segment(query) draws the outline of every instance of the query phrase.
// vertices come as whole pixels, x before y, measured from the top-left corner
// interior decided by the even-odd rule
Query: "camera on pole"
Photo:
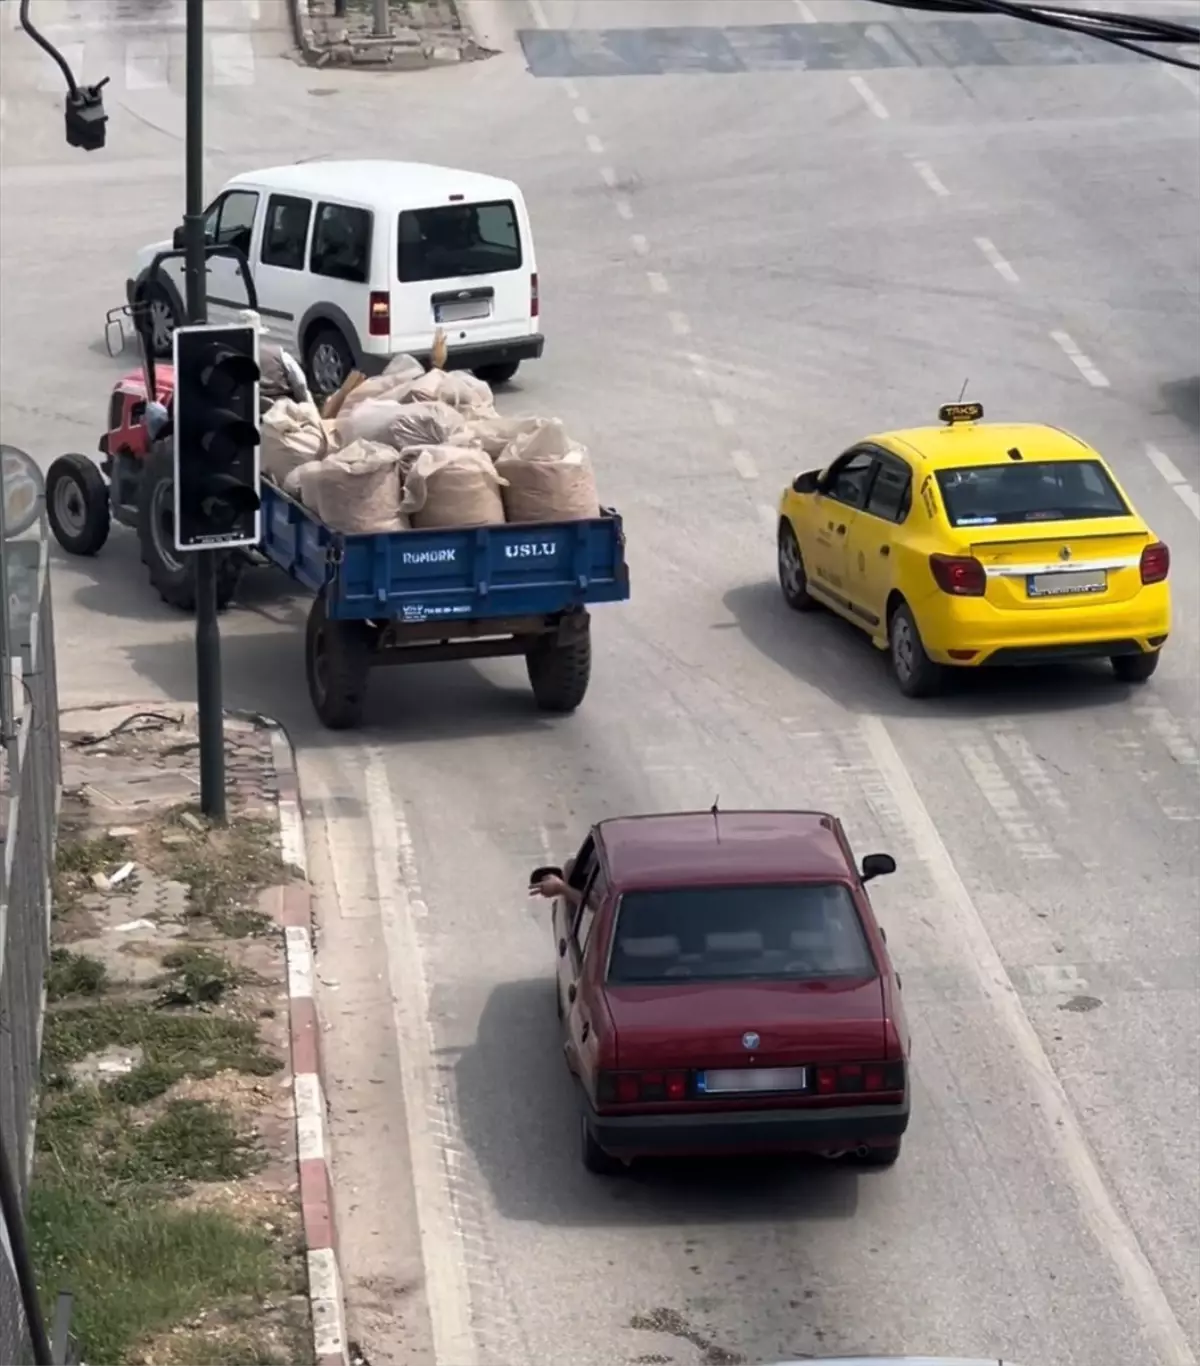
[[[174,434],[175,548],[181,552],[255,546],[260,541],[259,378],[257,328],[248,324],[226,325],[182,325],[174,331]]]

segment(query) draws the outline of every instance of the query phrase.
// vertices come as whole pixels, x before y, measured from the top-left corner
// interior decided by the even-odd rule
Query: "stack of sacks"
[[[335,420],[337,433],[345,443],[364,440],[386,443],[400,451],[407,447],[446,444],[454,433],[464,426],[465,420],[458,411],[446,404],[437,402],[402,402],[390,397],[378,397],[345,406]]]
[[[346,534],[370,534],[404,531],[409,524],[401,509],[400,455],[395,449],[381,443],[357,440],[321,459],[302,464],[293,475],[301,500],[331,529]]]
[[[410,517],[412,526],[419,529],[484,526],[502,523],[505,518],[502,492],[505,481],[485,451],[454,445],[435,445],[408,449],[399,458],[408,466],[403,481],[402,512]]]
[[[527,425],[515,435],[494,463],[502,480],[504,512],[509,523],[530,523],[591,519],[601,515],[594,474],[587,449],[569,439],[559,419],[524,419]]]

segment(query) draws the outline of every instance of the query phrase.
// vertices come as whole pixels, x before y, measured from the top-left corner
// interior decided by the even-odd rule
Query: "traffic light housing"
[[[175,548],[182,552],[256,545],[260,539],[259,378],[257,329],[250,324],[210,325],[179,326],[174,333],[174,454]]]

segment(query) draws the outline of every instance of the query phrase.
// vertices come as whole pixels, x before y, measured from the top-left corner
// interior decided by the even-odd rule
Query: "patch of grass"
[[[218,1003],[229,989],[236,987],[242,976],[224,954],[203,947],[191,946],[167,954],[162,961],[168,972],[164,980],[160,1003],[171,1006],[196,1006]]]
[[[276,848],[274,827],[270,822],[235,816],[224,828],[205,824],[198,830],[194,828],[195,812],[188,808],[178,808],[169,815],[166,828],[171,835],[187,834],[187,842],[165,844],[156,860],[161,872],[188,886],[190,914],[204,918],[229,938],[242,938],[268,931],[272,921],[256,908],[258,893],[285,878],[285,870]]]
[[[53,911],[60,915],[68,912],[78,905],[81,896],[92,889],[91,879],[95,873],[108,871],[127,860],[129,847],[127,841],[104,834],[96,836],[61,834],[58,842],[52,888]]]
[[[63,948],[54,948],[52,952],[46,979],[48,999],[53,1002],[72,996],[95,996],[103,990],[107,983],[107,970],[104,964],[95,958]]]
[[[253,1139],[239,1132],[230,1109],[206,1101],[180,1099],[169,1102],[164,1112],[148,1125],[131,1133],[118,1170],[126,1178],[147,1182],[179,1180],[201,1182],[232,1181],[248,1175],[262,1164]]]
[[[54,1010],[47,1015],[43,1045],[43,1067],[51,1074],[60,1074],[90,1054],[113,1047],[142,1049],[141,1063],[130,1073],[104,1086],[125,1103],[146,1103],[186,1075],[203,1079],[227,1068],[258,1076],[271,1075],[282,1067],[281,1061],[262,1047],[254,1023],[217,1016],[162,1012],[144,1004],[101,1001],[86,1006]]]
[[[133,1347],[150,1336],[192,1318],[231,1297],[249,1297],[258,1301],[279,1288],[283,1271],[271,1239],[219,1212],[176,1209],[128,1191],[116,1202],[110,1189],[97,1188],[94,1172],[85,1167],[68,1175],[44,1169],[32,1189],[28,1229],[44,1303],[50,1311],[59,1286],[69,1286],[76,1296],[73,1326],[84,1360],[115,1366],[131,1361]]]

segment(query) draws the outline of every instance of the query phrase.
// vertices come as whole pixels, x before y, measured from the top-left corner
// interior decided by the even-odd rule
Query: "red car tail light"
[[[539,279],[537,273],[532,273],[530,280],[530,312],[532,318],[538,318],[540,307],[539,288]]]
[[[602,1103],[631,1104],[687,1100],[689,1092],[689,1073],[679,1070],[640,1072],[603,1072],[598,1079],[598,1098]]]
[[[970,556],[950,556],[934,553],[929,556],[931,571],[937,585],[945,593],[956,596],[984,596],[986,589],[987,578],[985,568],[978,559]]]
[[[390,312],[390,294],[386,291],[372,291],[369,296],[369,335],[374,336],[389,336],[391,331]]]
[[[1146,546],[1142,551],[1139,564],[1141,580],[1144,585],[1159,583],[1167,579],[1170,566],[1170,554],[1168,546],[1162,542],[1155,542]]]
[[[816,1091],[818,1095],[843,1095],[861,1093],[902,1092],[905,1088],[905,1066],[904,1062],[876,1063],[869,1062],[819,1066],[816,1070]]]

